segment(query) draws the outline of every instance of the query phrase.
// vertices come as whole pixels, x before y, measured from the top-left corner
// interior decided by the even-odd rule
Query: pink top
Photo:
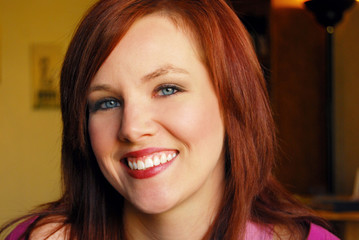
[[[272,240],[273,238],[273,234],[270,228],[256,224],[252,222],[249,222],[246,227],[246,229],[245,240]],[[310,229],[307,240],[339,240],[339,238],[338,238],[327,230],[317,225],[313,224],[311,224]]]
[[[248,222],[246,226],[246,229],[245,240],[254,240],[258,239],[263,240],[269,240],[273,239],[273,234],[271,230],[272,230],[271,228],[260,225],[252,222]]]
[[[245,240],[273,240],[273,234],[270,228],[266,227],[250,222],[246,226]],[[338,238],[325,229],[314,224],[311,224],[310,231],[307,240],[340,240]],[[26,230],[29,226],[36,218],[32,218],[19,224],[6,238],[5,240],[24,240],[19,238]]]
[[[338,240],[340,239],[325,229],[321,227],[314,224],[311,224],[311,226],[309,234],[307,239],[310,240]]]

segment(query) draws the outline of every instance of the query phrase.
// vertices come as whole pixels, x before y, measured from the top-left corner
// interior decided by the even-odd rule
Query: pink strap
[[[24,221],[25,222],[22,222],[18,225],[16,227],[5,239],[6,240],[23,240],[24,238],[19,239],[21,238],[20,237],[27,229],[36,219],[36,217],[35,217]]]

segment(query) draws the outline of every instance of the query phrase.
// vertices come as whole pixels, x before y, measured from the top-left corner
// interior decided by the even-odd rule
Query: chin
[[[171,207],[165,206],[160,206],[156,205],[158,206],[147,206],[139,208],[137,206],[137,209],[141,212],[145,214],[153,215],[157,215],[165,213],[172,209]]]
[[[130,201],[129,204],[133,206],[136,210],[145,214],[152,214],[150,215],[158,214],[162,214],[167,212],[175,208],[177,204],[176,203],[173,199],[169,198],[169,199],[163,196],[159,196],[161,197],[147,197],[140,200],[134,201]]]

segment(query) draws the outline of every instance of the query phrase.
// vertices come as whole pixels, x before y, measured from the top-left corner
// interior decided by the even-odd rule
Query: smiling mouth
[[[138,157],[126,157],[127,165],[131,170],[144,170],[152,168],[161,165],[166,164],[166,163],[171,161],[177,157],[178,153],[175,151],[165,151],[161,152],[157,152],[146,156]]]

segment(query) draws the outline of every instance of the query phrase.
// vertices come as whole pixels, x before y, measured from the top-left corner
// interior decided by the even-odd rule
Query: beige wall
[[[74,29],[83,14],[94,0],[87,0],[1,0],[0,13],[1,32],[0,37],[0,140],[0,224],[12,217],[19,216],[35,206],[44,202],[56,199],[60,193],[60,176],[59,172],[60,160],[61,125],[59,109],[42,109],[34,110],[32,106],[32,88],[30,46],[34,44],[54,44],[60,46],[65,51]]]
[[[350,194],[353,190],[353,185],[356,169],[359,168],[359,1],[355,6],[348,11],[343,21],[336,27],[334,48],[335,70],[335,92],[336,96],[335,107],[336,113],[335,117],[336,125],[336,172],[336,189],[339,194]]]

